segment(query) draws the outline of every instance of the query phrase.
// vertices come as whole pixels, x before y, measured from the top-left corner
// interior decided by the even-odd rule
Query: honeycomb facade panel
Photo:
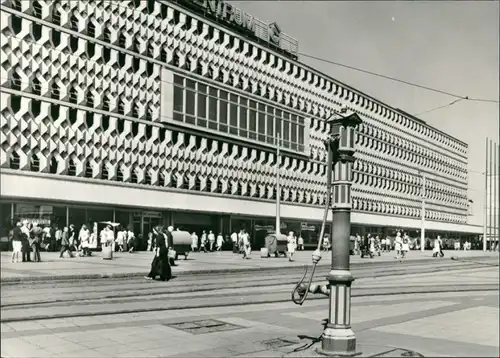
[[[302,64],[178,6],[165,1],[79,1],[66,4],[42,0],[31,2],[6,1],[1,12],[1,124],[2,136],[0,166],[21,171],[38,171],[63,178],[67,176],[98,181],[123,182],[162,189],[177,188],[187,195],[214,194],[244,199],[255,198],[271,202],[278,196],[288,205],[320,207],[325,203],[326,151],[323,143],[331,129],[326,120],[343,107],[358,114],[363,120],[356,136],[357,153],[353,171],[352,204],[354,212],[419,219],[421,211],[422,178],[425,174],[426,217],[430,220],[459,224],[467,223],[467,144],[448,135],[401,111],[397,111]],[[281,159],[278,163],[281,181],[281,193],[276,192],[277,159],[275,155],[278,134],[280,138]]]

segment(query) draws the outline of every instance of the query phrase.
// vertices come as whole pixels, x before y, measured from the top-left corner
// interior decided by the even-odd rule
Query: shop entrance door
[[[155,217],[151,217],[145,216],[144,219],[142,228],[142,232],[145,239],[147,238],[149,232],[152,232],[153,228],[156,226],[160,225],[161,219],[162,218]]]
[[[133,214],[133,231],[137,238],[137,243],[138,249],[142,250],[147,248],[148,233],[152,231],[154,227],[159,225],[162,221],[162,217],[161,212],[138,212]]]

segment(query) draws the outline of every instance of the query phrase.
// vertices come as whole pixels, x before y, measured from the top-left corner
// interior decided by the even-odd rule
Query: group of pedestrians
[[[192,232],[191,237],[191,248],[193,252],[204,252],[204,253],[216,251],[221,251],[223,246],[226,241],[220,231],[216,238],[214,231],[210,230],[208,234],[204,229],[200,237],[195,233],[197,232]]]
[[[251,259],[251,254],[252,250],[251,245],[251,240],[250,236],[245,229],[239,230],[239,234],[234,230],[231,235],[231,240],[234,254],[241,254],[243,259]]]
[[[40,252],[41,244],[45,234],[44,229],[35,222],[30,225],[27,221],[23,222],[17,222],[15,227],[12,231],[11,235],[12,239],[12,262],[19,262],[19,255],[21,257],[22,262],[41,262],[41,257]],[[33,259],[32,261],[31,253],[33,253]]]

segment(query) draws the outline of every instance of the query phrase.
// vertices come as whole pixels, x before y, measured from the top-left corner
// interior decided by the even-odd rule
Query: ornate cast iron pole
[[[327,327],[323,332],[321,350],[323,354],[334,355],[353,355],[356,350],[356,337],[351,328],[351,285],[354,279],[350,271],[350,244],[351,210],[352,206],[351,199],[352,172],[354,160],[356,127],[362,122],[358,115],[354,113],[350,115],[330,120],[331,128],[331,135],[339,138],[336,148],[331,148],[337,150],[335,157],[333,176],[332,211],[333,226],[332,241],[332,257],[331,270],[327,277],[329,290],[329,319]]]
[[[327,200],[327,210],[331,202],[333,223],[332,242],[332,257],[331,270],[327,277],[328,285],[311,284],[317,263],[321,260],[320,244],[323,237],[320,237],[318,248],[313,254],[313,271],[308,284],[303,283],[307,274],[307,270],[292,292],[292,301],[297,304],[302,305],[307,297],[307,293],[329,295],[329,316],[328,323],[322,335],[321,348],[315,349],[318,354],[332,356],[351,356],[356,355],[356,338],[351,328],[351,285],[354,279],[350,271],[350,258],[351,198],[352,172],[354,160],[356,127],[363,121],[354,113],[350,115],[327,121],[330,125],[331,131],[325,143],[328,151],[327,194],[331,196],[331,200]],[[333,186],[333,192],[329,192],[330,186]],[[327,217],[325,209],[324,224]],[[298,299],[294,296],[299,295]]]

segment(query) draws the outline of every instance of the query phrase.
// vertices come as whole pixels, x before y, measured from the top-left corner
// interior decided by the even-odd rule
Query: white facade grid
[[[322,142],[330,131],[324,120],[342,106],[358,113],[364,121],[357,135],[357,161],[354,166],[353,209],[366,212],[418,218],[420,214],[421,172],[426,174],[427,216],[429,220],[467,223],[467,145],[351,89],[296,62],[271,52],[205,20],[200,26],[197,15],[180,12],[177,6],[158,2],[108,1],[50,2],[52,1],[2,1],[1,22],[1,166],[102,180],[116,180],[141,184],[269,199],[276,198],[274,179],[276,168],[272,142],[259,148],[222,137],[217,139],[198,126],[195,134],[184,133],[182,128],[173,129],[173,81],[161,75],[165,70],[205,81],[220,89],[242,94],[285,110],[302,113],[308,125],[305,141],[307,157],[284,152],[281,164],[282,200],[299,205],[322,205],[325,200],[325,151]]]

